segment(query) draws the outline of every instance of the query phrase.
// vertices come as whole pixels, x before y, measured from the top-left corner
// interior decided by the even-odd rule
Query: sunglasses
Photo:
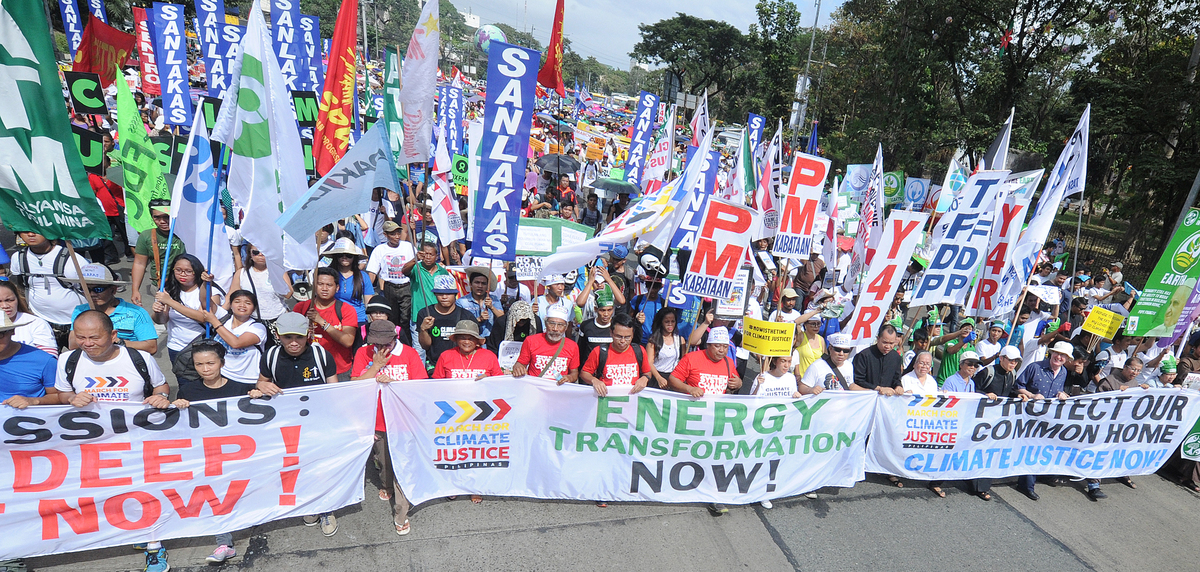
[[[251,256],[256,256],[261,254],[261,252],[257,250],[251,250],[250,252]]]
[[[830,351],[833,352],[844,353],[848,353],[852,350],[849,348],[841,348],[829,347]]]
[[[111,286],[96,286],[88,288],[91,293],[99,294],[103,293],[108,290]]]

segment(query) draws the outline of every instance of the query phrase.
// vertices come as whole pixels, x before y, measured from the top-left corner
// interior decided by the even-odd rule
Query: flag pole
[[[74,266],[86,299],[91,310],[96,310],[96,304],[90,294],[90,288],[83,273],[72,244],[70,240],[64,240],[66,248]]]
[[[211,273],[212,267],[213,245],[215,226],[212,222],[219,213],[221,177],[224,166],[225,146],[221,144],[216,172],[215,185],[212,202],[209,206],[209,222],[208,253],[206,263],[206,269],[214,279]],[[205,312],[211,312],[211,298],[212,284],[211,280],[205,283]],[[206,337],[211,334],[211,324],[205,323],[205,333]]]

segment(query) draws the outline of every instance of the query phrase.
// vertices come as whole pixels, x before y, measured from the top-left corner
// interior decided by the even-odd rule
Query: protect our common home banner
[[[310,389],[290,389],[272,399],[235,398],[194,403],[186,409],[157,410],[138,404],[94,403],[82,408],[67,406],[32,407],[22,410],[0,406],[0,435],[5,445],[0,457],[0,530],[5,540],[0,545],[0,560],[234,531],[281,518],[320,514],[362,501],[366,457],[373,443],[374,418],[361,412],[373,408],[378,385],[369,381],[318,386]]]
[[[1200,394],[1194,391],[1137,389],[1061,400],[990,399],[979,394],[912,395],[880,397],[867,453],[867,471],[925,480],[954,480],[986,477],[997,478],[1025,475],[1058,475],[1093,478],[1108,478],[1155,473],[1188,436],[1200,411]]]
[[[598,398],[592,388],[571,384],[561,386],[529,378],[496,377],[483,380],[438,380],[391,383],[382,392],[389,443],[401,486],[414,504],[441,497],[465,493],[577,500],[746,503],[801,494],[827,486],[850,486],[864,477],[864,446],[877,396],[874,392],[834,392],[797,399],[761,398],[746,396],[692,399],[685,395],[651,389],[635,394]]]

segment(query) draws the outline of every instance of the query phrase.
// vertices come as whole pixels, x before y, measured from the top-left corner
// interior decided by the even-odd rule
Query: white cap
[[[852,341],[849,335],[844,333],[839,332],[828,335],[826,339],[828,346],[841,349],[848,349],[853,347]]]
[[[708,330],[708,337],[707,344],[726,344],[730,343],[730,338],[728,329],[725,327],[716,327]]]
[[[547,276],[543,280],[543,284],[547,286],[557,284],[567,284],[568,282],[567,278],[561,274],[556,274]]]
[[[1022,357],[1020,352],[1015,346],[1009,345],[1003,348],[1000,352],[1000,356],[1004,357],[1011,360],[1018,360]]]
[[[976,352],[967,350],[969,351],[964,351],[960,357],[960,362],[971,360],[977,361],[981,360],[979,356]]]
[[[570,309],[563,305],[557,304],[547,308],[547,319],[555,318],[570,322],[569,317]]]
[[[1069,342],[1063,341],[1059,341],[1049,348],[1049,352],[1055,352],[1063,354],[1069,358],[1072,358],[1074,354],[1074,348]]]

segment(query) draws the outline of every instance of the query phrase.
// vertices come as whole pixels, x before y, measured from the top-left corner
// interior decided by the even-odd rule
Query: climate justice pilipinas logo
[[[510,452],[510,424],[503,421],[512,408],[504,399],[495,399],[488,401],[438,401],[434,403],[442,413],[435,421],[433,444],[435,449],[433,461],[435,469],[452,470],[482,468],[505,468],[509,466]]]
[[[903,442],[902,448],[931,449],[953,449],[956,442],[959,429],[959,412],[953,409],[960,399],[952,396],[934,396],[914,395],[912,401],[907,405],[905,426],[906,432]]]

